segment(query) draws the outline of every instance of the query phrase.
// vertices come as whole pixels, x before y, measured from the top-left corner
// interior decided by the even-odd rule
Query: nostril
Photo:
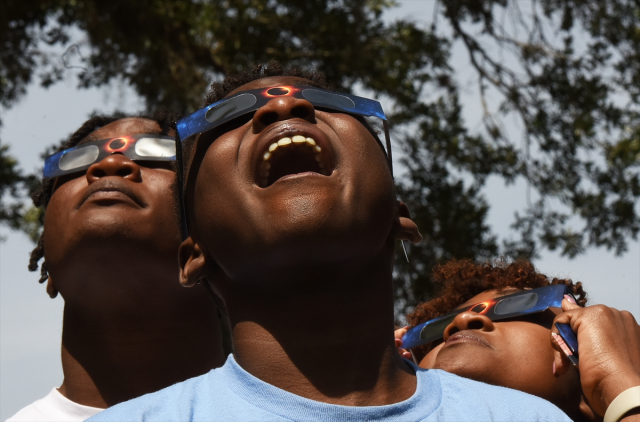
[[[105,171],[101,169],[95,169],[93,172],[94,177],[98,178],[105,177],[106,175]]]
[[[478,330],[483,328],[484,326],[484,325],[481,321],[477,320],[473,320],[475,321],[470,321],[468,324],[468,328],[471,329]]]
[[[132,173],[131,169],[127,168],[122,168],[117,170],[117,175],[124,178]]]
[[[269,126],[269,125],[278,121],[278,116],[277,112],[266,112],[260,116],[260,122],[265,126]]]
[[[449,331],[449,336],[453,335],[454,334],[459,331],[461,331],[456,327],[452,327]]]
[[[301,118],[305,118],[309,115],[309,111],[307,107],[301,106],[296,106],[298,107],[294,107],[291,111],[291,115],[294,117]]]

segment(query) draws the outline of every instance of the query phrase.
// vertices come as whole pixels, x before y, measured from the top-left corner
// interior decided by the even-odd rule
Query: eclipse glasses
[[[53,178],[86,170],[93,164],[114,153],[120,153],[134,161],[174,161],[176,157],[176,142],[173,137],[151,134],[139,134],[87,142],[46,157],[43,172],[43,178]]]
[[[574,296],[568,286],[559,284],[524,291],[488,300],[454,310],[444,315],[420,324],[408,330],[402,338],[403,348],[411,349],[442,338],[446,327],[461,313],[470,311],[487,316],[490,320],[494,321],[542,312],[551,307],[560,308],[564,295]],[[564,336],[562,330],[560,334]],[[577,341],[575,347],[577,351]]]
[[[379,117],[383,122],[385,136],[387,157],[390,169],[392,165],[391,148],[387,120],[381,105],[378,101],[348,94],[339,93],[309,86],[278,86],[244,91],[207,106],[178,121],[177,128],[179,140],[184,140],[191,136],[211,130],[236,118],[255,111],[269,102],[272,98],[283,97],[289,97],[307,100],[315,107],[368,117]]]

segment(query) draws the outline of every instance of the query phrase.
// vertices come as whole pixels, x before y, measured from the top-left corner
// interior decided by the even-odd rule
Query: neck
[[[200,286],[193,289],[183,289],[176,280],[171,280],[176,287],[172,300],[164,300],[162,293],[148,291],[146,298],[138,297],[137,301],[125,301],[121,308],[93,306],[84,302],[81,306],[75,306],[69,302],[65,303],[62,342],[62,362],[64,381],[59,390],[64,396],[77,403],[89,406],[103,408],[158,390],[191,377],[201,375],[223,363],[224,359],[221,347],[220,325],[215,306]]]
[[[286,275],[283,271],[278,272],[277,280],[270,280],[263,275],[260,280],[261,285],[270,287],[271,283],[291,288],[277,288],[273,294],[268,294],[268,289],[229,296],[225,294],[233,328],[234,356],[239,365],[256,377],[272,385],[309,399],[335,404],[355,406],[392,404],[407,399],[415,392],[416,380],[412,369],[399,356],[394,345],[393,296],[389,258],[377,257],[358,271],[347,265],[341,269],[307,268],[302,273]]]

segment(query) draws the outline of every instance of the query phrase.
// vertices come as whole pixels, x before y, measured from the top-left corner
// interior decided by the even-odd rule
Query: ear
[[[51,276],[50,273],[48,276],[46,290],[48,294],[52,299],[56,297],[58,295],[58,291],[55,286]]]
[[[204,255],[201,250],[198,244],[194,242],[193,238],[190,236],[179,246],[180,283],[186,287],[190,287],[194,285],[201,279],[206,277],[208,273]]]
[[[395,240],[407,240],[415,244],[419,243],[422,239],[422,237],[417,226],[411,218],[407,205],[401,201],[397,201],[397,209],[399,218],[395,221],[393,229],[394,233],[393,233]]]

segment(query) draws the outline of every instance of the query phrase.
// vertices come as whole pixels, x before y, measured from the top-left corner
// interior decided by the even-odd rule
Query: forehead
[[[130,118],[123,118],[106,125],[96,130],[79,142],[80,144],[82,143],[121,136],[128,135],[132,135],[146,133],[160,133],[162,130],[159,124],[155,121],[147,118],[132,117]]]
[[[303,78],[290,76],[276,76],[272,77],[266,77],[252,81],[236,89],[227,95],[227,97],[247,90],[279,86],[289,86],[312,85],[318,85],[311,81]]]

